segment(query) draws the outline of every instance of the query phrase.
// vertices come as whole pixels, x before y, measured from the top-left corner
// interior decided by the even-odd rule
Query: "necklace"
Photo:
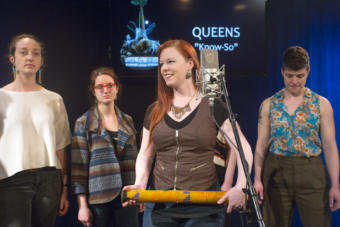
[[[179,107],[172,104],[171,108],[170,109],[172,113],[176,119],[180,119],[185,113],[191,111],[190,103],[196,94],[196,91],[195,93],[190,99],[187,104],[183,107]]]

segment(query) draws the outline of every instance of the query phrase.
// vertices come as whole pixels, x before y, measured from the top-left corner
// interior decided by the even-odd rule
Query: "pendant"
[[[172,105],[170,110],[171,110],[172,113],[176,119],[180,119],[185,113],[191,111],[191,109],[189,103],[183,107],[179,107]]]

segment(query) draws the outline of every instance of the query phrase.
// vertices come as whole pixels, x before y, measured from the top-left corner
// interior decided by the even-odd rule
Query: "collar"
[[[282,89],[274,95],[276,100],[278,101],[276,102],[283,102],[284,96],[284,88]],[[312,92],[309,88],[305,87],[304,92],[304,100],[312,98]]]
[[[109,134],[106,129],[102,126],[98,108],[96,104],[95,106],[91,107],[87,114],[87,120],[86,127],[87,127],[89,131],[97,133],[97,134],[102,136],[106,139],[110,141],[111,139]],[[131,128],[131,127],[125,118],[124,115],[116,105],[114,106],[117,117],[118,123],[118,144],[123,147],[131,134],[134,134],[134,128]]]

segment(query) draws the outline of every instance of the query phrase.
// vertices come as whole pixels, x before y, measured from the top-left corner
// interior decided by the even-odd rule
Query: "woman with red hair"
[[[210,112],[208,99],[201,94],[194,75],[199,68],[199,63],[196,51],[191,44],[183,40],[169,40],[161,45],[158,51],[159,62],[158,69],[158,96],[156,102],[149,107],[145,116],[142,141],[140,150],[136,163],[136,180],[134,185],[125,187],[124,190],[146,190],[150,172],[152,176],[152,183],[149,189],[164,190],[191,190],[196,191],[219,190],[229,190],[216,204],[208,205],[163,203],[161,204],[147,203],[145,208],[143,226],[220,226],[224,226],[224,208],[223,204],[228,198],[229,202],[227,210],[228,214],[232,209],[244,206],[245,200],[242,190],[246,185],[245,174],[239,174],[236,185],[230,189],[225,182],[219,186],[213,160],[217,131],[216,126]],[[215,100],[215,117],[225,134],[233,139],[232,128],[228,118],[228,114],[219,100]],[[249,166],[252,164],[252,154],[250,146],[238,126],[241,140]],[[238,156],[238,172],[243,173],[242,165]],[[152,170],[153,159],[155,164]]]

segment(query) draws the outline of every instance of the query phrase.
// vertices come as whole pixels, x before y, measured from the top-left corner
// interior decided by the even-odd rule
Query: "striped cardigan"
[[[111,136],[100,123],[100,119],[97,106],[91,108],[85,113],[77,119],[72,140],[71,161],[71,174],[72,190],[74,194],[87,194],[89,204],[97,204],[109,202],[119,195],[121,190],[122,186],[126,185],[133,184],[135,179],[135,160],[137,156],[136,137],[136,131],[134,127],[132,118],[122,112],[115,105],[115,109],[118,120],[118,128],[117,151],[113,144]]]

